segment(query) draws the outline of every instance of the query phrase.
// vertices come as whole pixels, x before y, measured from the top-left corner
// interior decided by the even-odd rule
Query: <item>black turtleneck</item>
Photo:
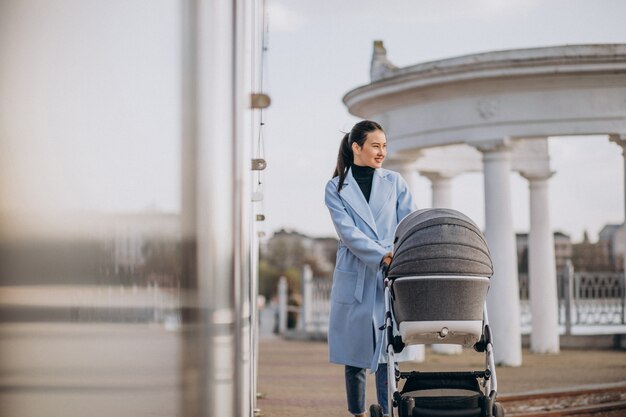
[[[367,202],[369,202],[370,192],[371,194],[372,181],[375,169],[371,167],[367,166],[360,166],[353,164],[351,165],[352,173],[354,178],[358,184]]]

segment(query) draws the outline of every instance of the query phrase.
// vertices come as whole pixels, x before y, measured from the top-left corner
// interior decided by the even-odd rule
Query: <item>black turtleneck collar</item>
[[[353,164],[351,165],[352,173],[354,178],[358,184],[367,202],[369,202],[369,199],[371,191],[372,181],[375,170],[376,169],[368,166],[360,166]]]

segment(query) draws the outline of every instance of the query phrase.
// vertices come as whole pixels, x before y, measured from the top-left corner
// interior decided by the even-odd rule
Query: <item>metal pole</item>
[[[259,326],[258,295],[258,268],[259,260],[258,256],[259,246],[258,232],[256,227],[253,227],[252,250],[250,297],[251,299],[251,341],[250,339],[251,361],[250,377],[251,385],[250,395],[251,415],[257,415],[261,413],[257,406],[257,384],[259,349],[259,335],[260,331]]]
[[[248,390],[250,386],[246,370],[249,365],[248,334],[249,308],[245,302],[249,281],[250,248],[249,175],[249,142],[246,138],[245,121],[247,105],[245,98],[246,87],[243,75],[247,67],[245,46],[242,42],[242,32],[247,23],[244,4],[241,0],[189,1],[183,3],[183,122],[194,146],[185,149],[183,164],[191,163],[195,206],[187,211],[193,216],[197,241],[197,278],[191,296],[196,319],[185,328],[187,335],[183,351],[192,354],[183,369],[184,416],[243,416],[250,413]]]
[[[181,215],[182,249],[181,304],[182,341],[180,374],[182,383],[181,408],[184,417],[200,417],[204,414],[203,405],[207,382],[204,375],[212,372],[206,359],[208,355],[208,345],[202,342],[206,339],[206,326],[201,323],[198,295],[197,248],[198,241],[197,208],[197,114],[198,110],[197,99],[197,46],[198,38],[196,17],[198,6],[196,0],[186,0],[181,3],[181,125],[181,188],[182,192]]]
[[[249,375],[250,387],[249,394],[250,412],[252,416],[260,415],[260,411],[257,407],[257,388],[259,337],[258,284],[259,248],[259,232],[256,220],[257,210],[252,204],[250,271],[249,299],[250,307],[250,360]],[[264,23],[264,8],[261,0],[253,0],[250,7],[251,25],[250,47],[251,53],[251,83],[250,90],[254,92],[262,91],[263,70],[262,65]],[[249,124],[252,142],[260,135],[262,118],[260,112],[254,111],[251,116]],[[250,174],[251,184],[254,184],[254,171]],[[253,143],[250,144],[254,148]]]

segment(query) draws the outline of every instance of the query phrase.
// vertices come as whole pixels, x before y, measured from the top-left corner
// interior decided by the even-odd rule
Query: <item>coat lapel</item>
[[[377,228],[370,207],[352,174],[351,169],[349,169],[342,188],[340,194],[343,199],[374,232],[377,236]],[[373,195],[374,188],[369,198],[371,199]]]
[[[394,188],[394,184],[386,178],[387,177],[383,174],[383,170],[377,169],[373,176],[372,183],[372,187],[369,204],[374,219],[378,218],[386,204],[390,203],[391,196]]]

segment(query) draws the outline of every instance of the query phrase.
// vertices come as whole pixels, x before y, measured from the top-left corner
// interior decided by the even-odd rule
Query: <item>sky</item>
[[[0,0],[0,156],[0,206],[13,211],[81,211],[118,212],[139,211],[151,208],[174,212],[180,208],[180,96],[180,12],[176,2],[169,0],[56,0],[44,1]]]
[[[368,82],[373,40],[383,40],[390,61],[400,67],[441,59],[489,51],[571,44],[626,43],[626,26],[622,23],[626,12],[625,1],[497,0],[451,1],[444,0],[374,1],[353,0],[312,2],[304,0],[267,0],[268,22],[267,51],[264,58],[264,83],[273,103],[264,115],[264,146],[268,167],[262,179],[265,198],[263,206],[266,216],[265,230],[270,234],[280,228],[299,231],[315,236],[334,236],[335,232],[323,202],[324,187],[334,168],[340,139],[359,119],[349,114],[342,102],[345,93]],[[620,148],[603,136],[551,138],[549,142],[552,169],[557,172],[550,182],[550,213],[553,229],[569,233],[574,241],[582,240],[583,230],[593,239],[606,223],[622,223],[624,216],[623,160]],[[480,227],[484,226],[483,175],[469,172],[453,179],[453,208],[468,214]],[[511,179],[514,227],[517,232],[527,232],[529,225],[528,182],[512,172]],[[431,205],[430,182],[420,176],[414,197],[420,209]]]
[[[0,11],[0,208],[26,211],[30,209],[123,212],[151,209],[169,212],[180,210],[181,54],[180,2],[169,0],[49,0],[45,1],[1,0]],[[261,227],[268,237],[281,228],[317,236],[336,236],[323,200],[324,188],[334,169],[339,141],[358,119],[349,114],[341,99],[347,91],[368,83],[373,40],[383,40],[390,60],[399,67],[487,51],[571,44],[626,43],[626,1],[618,0],[388,0],[265,0],[268,27],[263,65],[263,90],[271,96],[272,104],[264,113],[263,152],[269,167],[262,173],[260,190],[265,196],[259,207],[267,219]],[[550,212],[553,228],[580,240],[585,229],[593,239],[605,223],[620,223],[624,217],[623,161],[620,149],[604,137],[551,139],[549,144],[555,176],[550,181]],[[453,207],[471,217],[480,226],[484,226],[483,175],[475,173],[455,177],[452,186]],[[517,232],[528,232],[528,183],[513,172],[511,178],[514,224]],[[419,208],[430,207],[430,182],[420,176],[414,196]]]

